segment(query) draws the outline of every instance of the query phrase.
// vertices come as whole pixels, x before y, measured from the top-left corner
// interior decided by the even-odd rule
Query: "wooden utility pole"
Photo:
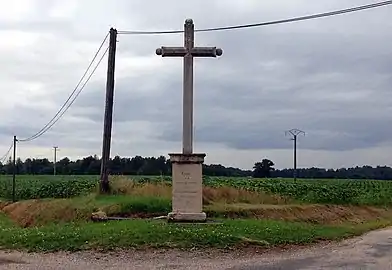
[[[115,71],[115,57],[116,51],[117,33],[116,29],[111,28],[110,31],[109,49],[108,62],[107,74],[106,95],[105,109],[104,120],[103,139],[102,150],[101,167],[100,180],[100,189],[101,193],[108,193],[110,188],[109,184],[108,173],[108,164],[110,156],[111,139],[112,123],[113,108],[114,94],[114,85],[115,81],[114,77]]]
[[[53,169],[53,173],[55,177],[56,174],[56,170],[57,156],[57,152],[58,146],[54,146],[53,149],[54,147],[54,158]]]
[[[13,181],[12,192],[13,202],[17,201],[16,200],[16,167],[16,146],[17,138],[18,137],[14,136],[13,143]]]

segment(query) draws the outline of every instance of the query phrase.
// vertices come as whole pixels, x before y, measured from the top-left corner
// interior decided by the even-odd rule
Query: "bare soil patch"
[[[4,258],[0,257],[0,266],[2,265],[17,264],[23,264],[26,263],[20,260],[12,259],[8,258]]]

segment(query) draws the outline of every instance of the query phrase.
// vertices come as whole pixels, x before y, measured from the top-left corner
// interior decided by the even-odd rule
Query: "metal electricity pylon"
[[[294,142],[294,158],[293,156],[294,162],[293,160],[294,165],[294,169],[293,176],[295,182],[297,179],[297,139],[298,135],[304,135],[305,137],[305,132],[301,130],[297,129],[292,129],[285,132],[286,137],[288,135],[292,136],[291,140],[295,141]]]

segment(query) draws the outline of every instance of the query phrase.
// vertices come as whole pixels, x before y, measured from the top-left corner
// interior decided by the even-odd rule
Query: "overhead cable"
[[[384,1],[366,5],[333,11],[304,16],[286,19],[264,22],[249,24],[230,26],[219,27],[200,29],[196,29],[195,32],[205,32],[218,31],[239,29],[257,27],[271,25],[288,23],[301,21],[326,17],[338,15],[376,8],[384,6],[391,5],[392,1]],[[143,35],[149,35],[170,34],[183,33],[183,30],[177,30],[155,31],[149,31],[129,30],[124,31],[118,31],[118,34]]]
[[[106,54],[108,50],[108,48],[107,48],[88,78],[79,90],[72,100],[71,99],[72,97],[78,89],[83,80],[87,74],[89,70],[102,48],[108,36],[108,34],[107,34],[98,49],[90,63],[88,67],[81,78],[72,92],[64,103],[52,119],[41,129],[38,132],[31,136],[25,139],[18,139],[19,142],[26,142],[31,141],[41,136],[45,133],[60,119],[73,103],[79,95],[86,85],[103,59],[103,58]],[[68,102],[71,100],[70,104]]]
[[[0,159],[0,163],[3,164],[4,164],[4,163],[6,160],[10,152],[13,147],[13,143],[12,141],[11,145],[8,150]]]

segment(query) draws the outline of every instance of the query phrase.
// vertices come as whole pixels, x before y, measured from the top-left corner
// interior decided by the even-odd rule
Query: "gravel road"
[[[116,269],[208,269],[251,270],[261,269],[265,270],[326,269],[392,269],[392,228],[369,233],[361,237],[345,241],[338,244],[330,244],[305,248],[298,248],[291,250],[278,252],[276,251],[248,254],[213,252],[202,253],[201,251],[183,252],[176,251],[144,252],[136,251],[105,254],[93,253],[75,253],[71,254],[63,253],[40,254],[0,251],[0,269],[11,269],[26,270],[40,269],[44,270],[51,269],[63,270],[68,269],[98,270],[103,269],[107,270]]]

